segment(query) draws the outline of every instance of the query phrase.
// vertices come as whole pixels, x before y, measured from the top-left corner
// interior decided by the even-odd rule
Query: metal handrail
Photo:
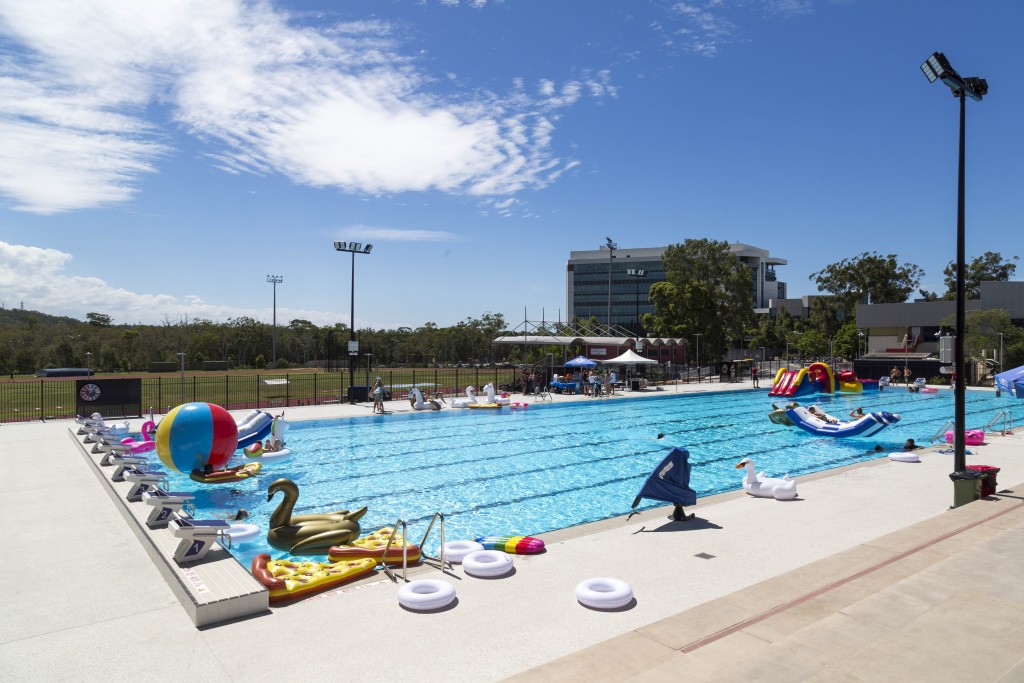
[[[944,438],[945,432],[954,427],[954,422],[948,419],[930,439],[930,443],[934,444],[940,437]]]
[[[401,526],[402,532],[403,553],[402,562],[402,580],[406,582],[409,580],[406,578],[408,559],[408,552],[407,527],[406,522],[402,519],[398,519],[393,526],[393,531],[389,536],[388,541],[385,546],[381,561],[385,574],[395,582],[399,581],[396,575],[390,568],[387,563],[387,554],[393,542],[399,526]]]
[[[1003,426],[1001,432],[1004,436],[1008,433],[1012,433],[1013,427],[1013,416],[1011,411],[998,411],[995,415],[988,423],[985,427],[986,430],[992,427],[1002,420]]]
[[[441,512],[435,512],[420,543],[421,554],[424,559],[434,560],[439,562],[439,568],[444,574],[445,568],[444,552],[445,538],[445,533],[444,529],[445,525],[444,516]],[[426,541],[431,531],[436,520],[440,519],[440,557],[435,557],[427,555],[424,550]],[[449,569],[453,568],[451,563],[447,563]]]

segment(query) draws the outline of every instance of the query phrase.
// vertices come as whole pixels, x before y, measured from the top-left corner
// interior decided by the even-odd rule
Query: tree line
[[[260,369],[272,366],[275,348],[278,368],[327,366],[330,359],[347,367],[350,328],[343,323],[323,327],[299,318],[277,327],[276,334],[272,325],[247,317],[232,318],[222,323],[184,316],[176,320],[166,319],[160,324],[118,324],[109,313],[89,312],[85,321],[28,310],[0,310],[0,367],[6,373],[29,374],[46,367],[89,367],[102,372],[145,372],[153,362],[177,364],[183,352],[186,370],[202,370],[204,361],[227,361],[230,369]],[[360,346],[359,366],[370,362],[375,366],[425,366],[463,362],[504,362],[504,357],[495,356],[512,350],[493,346],[491,342],[507,328],[503,315],[486,313],[477,318],[471,317],[445,328],[430,322],[418,328],[376,329],[357,329]]]
[[[912,263],[900,263],[895,254],[864,253],[829,265],[809,277],[828,295],[816,297],[805,320],[781,310],[775,317],[756,315],[751,305],[751,271],[730,253],[728,242],[692,238],[667,248],[663,257],[666,280],[651,285],[649,297],[655,312],[644,315],[643,327],[655,336],[699,340],[702,362],[721,359],[730,348],[789,349],[793,355],[855,357],[862,346],[855,315],[857,303],[905,303],[916,290],[924,300],[950,299],[955,296],[955,266],[951,263],[944,271],[947,290],[943,295],[918,289],[925,272]],[[349,327],[342,322],[322,327],[297,318],[275,330],[271,325],[246,316],[219,322],[185,316],[153,325],[118,324],[109,313],[89,312],[84,321],[32,311],[0,309],[0,370],[28,375],[43,367],[88,367],[107,372],[145,372],[152,362],[176,363],[183,352],[186,370],[201,370],[205,361],[226,361],[230,369],[260,369],[272,366],[276,349],[277,368],[328,366],[332,361],[347,366]],[[488,312],[442,328],[431,321],[419,327],[356,330],[360,344],[358,366],[423,367],[435,365],[542,362],[549,352],[561,358],[562,348],[492,344],[495,338],[509,332],[503,315]],[[999,347],[1000,335],[1009,368],[1024,362],[1024,333],[1000,310],[969,312],[966,345],[971,356]],[[1007,281],[1015,272],[1017,256],[1008,262],[998,253],[986,252],[965,267],[967,298],[978,298],[982,281]],[[581,330],[596,322],[573,320]],[[953,320],[941,322],[951,329]]]

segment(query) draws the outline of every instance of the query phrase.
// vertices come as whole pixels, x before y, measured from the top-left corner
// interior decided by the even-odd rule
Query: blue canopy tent
[[[995,375],[996,386],[1000,391],[1008,393],[1019,399],[1024,397],[1024,365]]]
[[[697,494],[689,485],[691,466],[688,461],[688,450],[674,447],[670,453],[661,461],[646,481],[632,504],[632,510],[629,517],[637,513],[636,509],[643,498],[671,503],[675,506],[672,516],[675,521],[683,521],[693,518],[694,514],[686,515],[682,506],[696,504]]]

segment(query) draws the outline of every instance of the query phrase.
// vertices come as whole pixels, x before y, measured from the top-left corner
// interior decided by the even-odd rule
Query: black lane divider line
[[[425,488],[421,486],[359,496],[359,503],[364,505],[367,501],[415,493],[421,493],[425,494],[439,489],[463,486],[490,481],[509,478],[509,472],[436,484]],[[634,452],[593,459],[584,463],[575,462],[519,471],[516,476],[549,472],[571,468],[585,467],[594,464],[636,457],[653,453],[658,451]],[[329,502],[319,502],[314,505],[295,507],[300,511],[316,509],[342,504],[341,500]]]

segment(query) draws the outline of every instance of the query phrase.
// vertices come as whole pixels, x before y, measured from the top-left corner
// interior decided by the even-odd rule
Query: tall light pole
[[[861,343],[864,342],[865,335],[863,331],[858,331],[858,346],[857,351],[859,356],[862,356],[866,354],[866,344],[864,347],[864,354],[861,353]]]
[[[693,333],[696,339],[695,348],[695,353],[697,369],[698,377],[698,382],[700,382],[701,374],[700,370],[699,353],[699,338],[701,335],[701,333]]]
[[[610,237],[606,237],[606,244],[600,247],[609,251],[608,282],[607,320],[607,324],[610,329],[611,325],[612,291],[612,273],[614,252],[619,246]]]
[[[92,376],[91,375],[91,352],[86,352],[87,366],[87,370],[86,377]]]
[[[1000,339],[999,362],[999,369],[1001,373],[1003,369],[1003,332],[998,333]]]
[[[184,366],[185,352],[178,352],[176,355],[178,356],[180,364],[180,374],[181,394],[181,398],[180,405],[185,405],[185,381]]]
[[[272,362],[275,368],[277,359],[276,354],[276,285],[283,282],[283,276],[275,275],[267,275],[267,282],[273,284],[273,316],[272,339]]]
[[[348,351],[349,355],[349,387],[350,403],[355,403],[355,394],[352,389],[354,378],[354,367],[358,354],[358,342],[356,336],[354,317],[355,258],[356,253],[368,254],[372,251],[373,244],[366,244],[365,248],[361,243],[348,243],[341,241],[334,241],[335,250],[341,252],[348,252],[352,253],[351,274],[350,328],[350,339]]]
[[[965,327],[965,220],[964,216],[965,202],[965,109],[966,96],[980,102],[989,91],[986,79],[976,77],[962,78],[951,66],[943,53],[935,52],[921,65],[921,69],[930,82],[940,80],[949,87],[959,102],[960,115],[959,120],[958,204],[957,221],[956,296],[956,334],[954,346],[954,371],[957,379],[954,390],[955,413],[954,424],[954,471],[964,470],[966,466],[965,431],[965,363],[964,353]]]
[[[639,286],[640,280],[646,276],[647,271],[644,269],[634,269],[632,268],[627,270],[627,276],[635,278],[635,311],[637,330],[637,337],[641,336],[642,328],[639,311]]]

